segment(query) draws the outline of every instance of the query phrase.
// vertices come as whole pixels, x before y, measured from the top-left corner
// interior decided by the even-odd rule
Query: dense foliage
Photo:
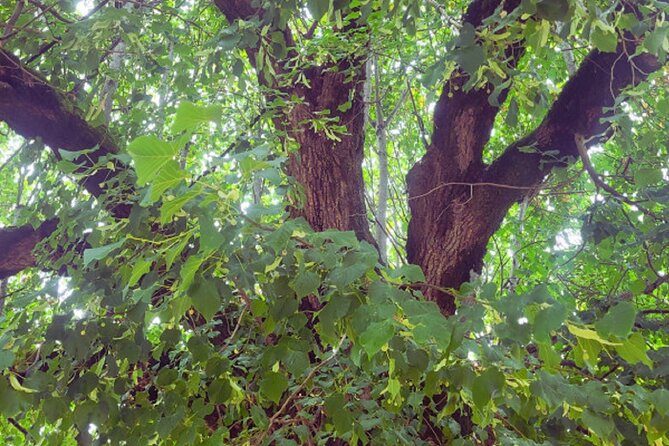
[[[500,6],[477,27],[461,20],[469,1],[283,0],[252,3],[265,8],[265,16],[226,20],[224,0],[106,1],[20,1],[0,4],[1,55],[29,70],[36,84],[48,85],[60,112],[81,117],[77,124],[105,136],[97,146],[45,150],[45,137],[0,111],[0,225],[51,229],[35,250],[34,266],[6,276],[0,288],[0,434],[5,444],[212,444],[346,444],[669,445],[669,267],[668,80],[664,63],[669,46],[668,5],[649,0],[637,8],[622,0],[522,0],[511,12]],[[542,123],[562,89],[591,50],[613,54],[626,38],[639,44],[632,53],[653,55],[660,64],[647,80],[620,93],[602,118],[606,134],[579,157],[541,149],[550,173],[515,205],[489,241],[482,269],[457,289],[430,282],[420,267],[407,263],[406,242],[410,213],[404,178],[430,146],[430,120],[444,85],[460,91],[484,91],[489,104],[499,110],[482,158],[490,163]],[[306,71],[316,63],[354,78],[356,66],[364,66],[364,184],[370,227],[380,227],[373,241],[336,228],[316,232],[290,209],[302,207],[304,189],[285,170],[300,146],[284,112],[301,107],[306,98],[284,94],[288,85],[311,86]],[[302,125],[336,145],[349,132],[340,118],[356,103],[352,95],[340,108],[303,116]],[[450,315],[425,296],[430,288],[455,297],[458,311]],[[10,233],[0,235],[2,263],[18,255]],[[50,129],[65,141],[82,127]],[[525,54],[512,64],[509,49],[521,45]],[[537,153],[537,146],[520,144],[519,152]],[[0,78],[0,96],[12,88]],[[466,195],[483,185],[467,184]]]

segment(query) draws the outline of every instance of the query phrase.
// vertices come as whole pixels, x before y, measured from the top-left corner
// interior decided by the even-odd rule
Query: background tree
[[[666,338],[667,243],[666,52],[669,47],[665,2],[535,0],[411,1],[271,1],[45,3],[20,1],[0,7],[4,25],[0,50],[0,118],[6,125],[2,138],[3,203],[9,210],[0,229],[3,333],[0,355],[3,425],[10,442],[145,443],[415,443],[419,441],[461,444],[662,444],[667,441]]]

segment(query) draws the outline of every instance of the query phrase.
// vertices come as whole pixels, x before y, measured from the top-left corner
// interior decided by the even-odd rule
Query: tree
[[[5,432],[17,429],[26,441],[97,443],[111,442],[299,444],[452,442],[456,444],[661,444],[668,443],[665,316],[667,227],[666,56],[669,45],[666,2],[535,0],[408,1],[236,0],[56,4],[20,0],[0,8],[5,24],[0,47],[0,118],[6,125],[3,147],[6,191],[1,200],[14,211],[0,231],[4,345],[0,346]],[[432,123],[429,141],[423,117],[430,111]]]

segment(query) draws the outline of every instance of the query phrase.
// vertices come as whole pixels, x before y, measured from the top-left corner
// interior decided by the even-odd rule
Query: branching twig
[[[587,153],[586,140],[582,134],[575,134],[575,142],[584,167],[587,172],[597,187],[603,189],[617,199],[631,206],[634,206],[647,216],[659,221],[666,221],[666,220],[652,211],[631,200],[604,182],[595,170],[591,163]]]
[[[258,446],[270,433],[273,426],[281,415],[288,409],[293,401],[304,388],[309,381],[313,378],[320,369],[336,357],[347,335],[343,335],[338,344],[329,356],[314,367],[302,382],[286,399],[279,409],[270,419],[267,427],[263,433],[258,437],[257,441],[252,441],[251,443]]]
[[[0,47],[3,45],[4,41],[8,39],[11,34],[12,30],[21,14],[24,6],[24,0],[17,0],[16,6],[11,16],[6,24],[2,35],[0,39]]]

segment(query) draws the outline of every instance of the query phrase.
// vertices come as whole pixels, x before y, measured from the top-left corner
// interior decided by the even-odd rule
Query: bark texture
[[[337,62],[299,68],[308,81],[308,86],[291,76],[284,61],[275,60],[273,66],[276,77],[268,80],[263,71],[257,70],[259,81],[275,91],[266,97],[270,104],[278,95],[286,98],[297,97],[301,102],[289,108],[277,110],[278,115],[274,120],[276,127],[298,143],[299,150],[289,155],[287,173],[295,179],[303,193],[301,200],[290,207],[291,217],[302,217],[317,231],[333,229],[354,231],[359,239],[375,244],[370,229],[364,197],[364,183],[362,173],[362,163],[364,155],[364,112],[363,89],[365,78],[365,59],[352,55]],[[214,0],[216,5],[231,23],[257,15],[264,23],[272,24],[274,11],[259,9],[250,0]],[[312,120],[326,116],[333,124],[344,127],[345,132],[336,132],[337,140],[321,130],[314,130],[311,124]],[[296,56],[294,40],[290,28],[274,28],[283,34],[288,55]],[[255,67],[259,46],[246,49],[250,62]],[[337,31],[343,33],[354,32],[358,25],[354,23]]]
[[[435,109],[432,141],[425,155],[411,170],[407,176],[407,181],[411,218],[408,230],[407,253],[408,261],[422,267],[428,283],[435,286],[456,288],[470,278],[470,270],[480,270],[488,239],[483,237],[488,218],[488,210],[480,207],[474,201],[481,191],[467,184],[480,182],[484,171],[482,156],[483,150],[490,137],[493,124],[499,108],[490,104],[488,100],[489,92],[487,88],[463,91],[463,87],[470,77],[463,71],[458,69],[444,87]],[[462,20],[478,28],[498,7],[503,6],[508,13],[521,4],[519,0],[504,2],[498,1],[476,1],[471,4]],[[438,302],[444,313],[451,314],[456,310],[452,296],[429,287],[425,292],[427,297]],[[514,67],[523,53],[522,46],[511,46],[506,51],[510,66]],[[504,102],[506,91],[499,95],[499,101]]]
[[[87,123],[75,106],[64,94],[58,91],[38,74],[24,67],[16,57],[0,49],[0,120],[5,121],[16,132],[29,139],[38,137],[60,157],[58,150],[81,151],[93,150],[75,159],[74,163],[80,165],[77,173],[87,173],[80,183],[92,194],[98,197],[104,191],[103,183],[115,175],[113,170],[101,167],[93,172],[89,171],[102,156],[119,152],[105,127],[93,127]]]
[[[99,198],[105,192],[107,183],[126,167],[116,162],[114,169],[96,168],[95,164],[104,156],[118,152],[117,146],[105,127],[93,127],[85,121],[81,113],[67,96],[58,91],[37,73],[24,67],[17,58],[0,48],[0,120],[5,121],[13,130],[27,139],[40,138],[60,158],[59,149],[75,152],[86,152],[72,161],[79,166],[77,173],[82,174],[80,184],[91,194]],[[0,228],[0,279],[13,275],[28,267],[35,266],[35,259],[32,252],[38,242],[52,233],[57,227],[57,220],[48,220],[35,229],[30,224],[19,227]],[[116,201],[106,201],[107,209],[117,218],[128,217],[131,207],[128,203]],[[128,193],[133,186],[123,184],[120,189]]]
[[[57,228],[57,221],[53,220],[45,222],[35,229],[31,225],[27,225],[19,227],[0,228],[0,280],[11,276],[25,269],[35,265],[36,260],[33,254],[33,250],[37,243],[51,234]]]
[[[597,143],[609,127],[601,120],[623,89],[637,84],[661,66],[655,57],[645,54],[633,58],[638,42],[628,36],[614,53],[593,52],[587,56],[577,72],[568,82],[540,126],[529,135],[507,148],[503,154],[488,167],[483,164],[481,153],[488,139],[497,110],[483,99],[488,95],[483,91],[454,94],[452,98],[441,97],[436,111],[433,141],[426,155],[411,171],[407,178],[412,216],[407,249],[409,261],[423,267],[428,284],[446,288],[456,288],[469,279],[471,271],[480,272],[488,241],[498,228],[511,206],[531,192],[556,165],[563,166],[579,157],[574,138],[577,133],[591,139],[590,144]],[[455,313],[456,305],[453,295],[433,287],[425,290],[427,297],[436,301],[446,315]],[[542,154],[548,151],[559,151],[557,156],[547,157]],[[528,146],[534,147],[534,153],[518,150]]]

